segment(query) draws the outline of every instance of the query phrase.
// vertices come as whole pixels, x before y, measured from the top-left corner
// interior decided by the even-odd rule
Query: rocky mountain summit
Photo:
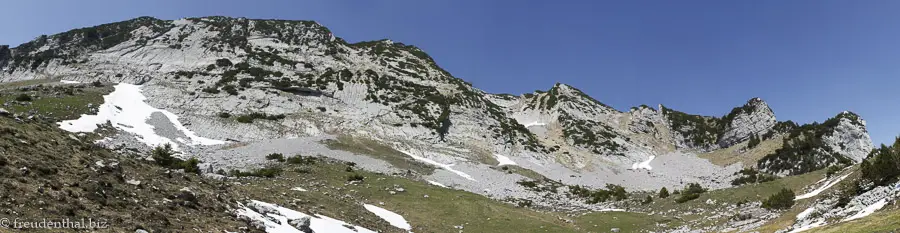
[[[743,141],[748,140],[753,136],[759,137],[771,131],[777,122],[775,118],[775,114],[763,100],[759,98],[753,98],[740,108],[736,108],[723,119],[724,129],[717,143],[719,147],[726,148]]]
[[[214,177],[255,171],[289,155],[323,157],[347,163],[347,173],[360,169],[383,176],[396,176],[478,194],[517,205],[567,211],[606,211],[617,205],[631,205],[624,192],[646,193],[666,188],[674,191],[693,183],[701,191],[739,187],[741,175],[782,177],[805,175],[828,168],[852,166],[866,159],[873,148],[864,120],[853,112],[843,112],[822,122],[799,125],[791,121],[778,121],[773,110],[761,98],[753,98],[720,117],[689,114],[661,105],[642,105],[622,111],[600,102],[573,86],[558,83],[546,90],[518,95],[486,93],[440,67],[436,61],[419,48],[388,40],[351,43],[333,35],[327,28],[313,21],[258,20],[241,18],[210,17],[167,20],[144,17],[41,37],[16,47],[0,46],[0,83],[51,81],[57,83],[103,86],[114,89],[81,118],[57,122],[61,129],[76,133],[97,133],[98,128],[119,130],[105,135],[94,143],[119,152],[148,152],[167,142],[182,155],[199,159],[201,170]],[[763,215],[747,219],[730,217],[728,229],[756,226],[776,216],[756,202],[748,206],[731,203],[723,213],[739,208]],[[66,96],[53,89],[37,87],[22,89],[24,96],[37,90],[51,91],[53,96]],[[245,208],[242,217],[252,218],[266,211]],[[26,101],[7,100],[4,106],[26,107]],[[321,169],[328,172],[342,164],[334,161]],[[717,208],[714,200],[705,204]],[[340,192],[353,193],[338,186]]]
[[[418,48],[386,40],[350,43],[332,35],[328,29],[312,21],[257,20],[221,17],[192,18],[170,21],[143,17],[127,21],[74,30],[51,36],[43,36],[12,49],[0,48],[0,59],[4,71],[0,77],[5,82],[34,79],[64,79],[85,82],[101,81],[145,84],[144,91],[151,105],[174,112],[201,135],[222,140],[246,142],[283,138],[341,134],[354,134],[392,143],[401,150],[437,151],[441,153],[417,155],[443,163],[486,162],[496,159],[496,153],[533,165],[559,164],[575,172],[609,166],[626,168],[655,156],[681,151],[712,151],[777,132],[774,113],[763,100],[754,98],[721,118],[687,114],[660,105],[657,110],[643,105],[623,113],[568,85],[558,84],[547,90],[518,96],[487,94],[440,68],[434,60]],[[868,138],[864,128],[849,128],[840,123],[837,134],[828,134],[834,151],[857,162]],[[219,117],[225,114],[250,117],[277,116],[271,120],[238,123]]]

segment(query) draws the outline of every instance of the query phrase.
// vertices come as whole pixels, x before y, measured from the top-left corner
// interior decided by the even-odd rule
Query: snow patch
[[[293,187],[295,188],[292,188],[289,190],[296,191],[304,192],[309,191],[305,189],[300,187]]]
[[[344,233],[375,233],[375,231],[349,224],[345,222],[321,215],[317,215],[313,216],[276,205],[259,201],[253,200],[248,205],[251,207],[245,207],[237,211],[237,216],[248,219],[254,223],[259,223],[265,227],[265,231],[269,233],[303,233],[301,231],[290,224],[289,221],[296,220],[306,217],[310,217],[310,228],[315,232]],[[346,225],[353,228],[353,229],[344,226]]]
[[[815,211],[815,209],[814,207],[810,207],[800,213],[796,216],[796,219],[805,219],[807,216]]]
[[[624,212],[627,210],[623,209],[607,208],[608,209],[603,209],[597,211],[599,212]]]
[[[887,199],[882,199],[870,205],[865,207],[864,209],[857,213],[841,221],[849,221],[865,217],[884,207],[887,203]]]
[[[64,121],[57,123],[61,129],[71,132],[91,132],[97,129],[99,124],[103,124],[108,121],[117,129],[134,134],[137,139],[147,145],[153,147],[165,144],[171,144],[177,151],[177,144],[170,139],[156,134],[153,126],[146,122],[152,114],[158,112],[164,114],[173,125],[177,129],[190,139],[177,138],[178,141],[193,145],[209,145],[224,144],[224,141],[206,138],[198,136],[192,131],[188,129],[178,120],[178,116],[168,111],[155,108],[145,102],[146,98],[141,92],[141,86],[124,83],[116,84],[114,92],[104,96],[104,103],[100,106],[96,115],[82,115],[79,119]]]
[[[649,159],[643,162],[633,164],[631,169],[634,170],[644,169],[647,170],[652,170],[652,166],[651,168],[650,163],[654,158],[655,160],[655,156],[649,156]]]
[[[817,195],[831,187],[835,185],[850,175],[851,174],[847,174],[837,179],[827,182],[822,186],[808,193],[800,195],[795,197],[795,200],[799,200],[809,198]]]
[[[413,154],[406,151],[401,150],[397,150],[415,159],[441,168],[454,173],[464,178],[472,181],[476,181],[472,176],[463,172],[456,170],[452,168],[453,164],[442,164],[430,159],[414,155]]]
[[[524,127],[527,128],[534,126],[544,126],[547,124],[542,122],[536,121],[534,122],[523,124]]]
[[[449,187],[445,185],[435,181],[429,180],[426,181],[429,183],[429,184],[445,188],[447,188]]]
[[[409,231],[411,230],[411,225],[407,222],[403,216],[377,206],[366,204],[363,206],[369,211],[383,219],[393,226],[402,229]]]
[[[789,233],[796,233],[801,232],[826,225],[826,223],[825,222],[820,220],[821,221],[814,222],[807,225],[804,225],[798,228],[796,228],[788,232]]]
[[[78,81],[66,80],[62,80],[59,82],[66,84],[77,84],[82,83]]]
[[[500,154],[494,154],[499,163],[498,166],[509,165],[517,165],[517,163],[512,160],[508,157]]]

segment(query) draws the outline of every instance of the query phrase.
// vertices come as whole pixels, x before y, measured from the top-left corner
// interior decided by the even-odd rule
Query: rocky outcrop
[[[769,107],[766,102],[759,98],[753,98],[741,107],[733,109],[722,121],[724,127],[718,140],[718,144],[720,148],[726,148],[738,143],[749,140],[752,135],[760,136],[770,131],[777,122],[774,113]]]
[[[856,163],[860,162],[867,157],[874,147],[866,128],[866,122],[857,115],[846,111],[839,115],[839,119],[831,132],[823,137],[823,142],[827,145],[834,151],[852,160]]]
[[[865,127],[865,121],[854,113],[845,111],[827,120],[821,124],[817,123],[807,124],[791,130],[784,139],[784,146],[759,160],[758,167],[764,171],[782,176],[802,174],[831,166],[836,164],[849,165],[857,163],[867,156],[873,147]]]

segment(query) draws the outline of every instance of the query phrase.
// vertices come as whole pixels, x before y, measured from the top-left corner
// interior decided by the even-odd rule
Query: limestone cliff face
[[[866,128],[866,122],[858,116],[849,112],[844,112],[840,114],[846,117],[840,117],[838,122],[833,128],[830,134],[826,134],[822,139],[832,150],[852,160],[856,163],[860,162],[867,157],[874,147]]]
[[[724,128],[719,139],[717,144],[722,148],[726,148],[733,145],[750,139],[752,135],[760,136],[770,131],[777,122],[774,113],[769,107],[766,102],[759,98],[753,98],[741,107],[735,109],[723,119]]]

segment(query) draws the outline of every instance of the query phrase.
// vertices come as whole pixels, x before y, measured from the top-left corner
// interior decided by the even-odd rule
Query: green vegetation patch
[[[434,174],[434,167],[415,160],[407,155],[377,141],[370,139],[355,137],[347,135],[341,135],[336,138],[324,141],[325,145],[329,148],[335,150],[340,150],[365,155],[388,162],[393,166],[399,169],[414,171],[419,174],[424,175]]]

